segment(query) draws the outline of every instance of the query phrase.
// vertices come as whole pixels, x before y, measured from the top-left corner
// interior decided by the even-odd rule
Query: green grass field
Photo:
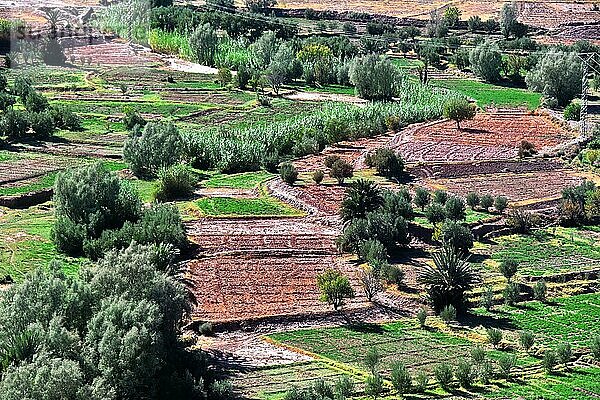
[[[557,227],[537,231],[530,235],[513,235],[501,237],[496,239],[497,244],[492,246],[492,260],[499,262],[507,258],[511,258],[519,261],[519,272],[523,275],[539,276],[574,271],[582,271],[597,268],[600,257],[597,234],[582,229]]]
[[[53,211],[46,206],[42,205],[24,210],[8,210],[0,215],[0,277],[8,275],[19,282],[28,272],[40,267],[46,267],[53,259],[61,262],[66,273],[71,274],[76,273],[82,264],[87,262],[83,259],[75,259],[59,253],[51,239],[51,232],[54,221]]]
[[[216,217],[240,217],[265,216],[273,217],[278,216],[282,217],[289,216],[299,216],[303,215],[301,212],[282,202],[274,198],[267,196],[261,196],[257,198],[242,198],[220,197],[206,197],[198,200],[194,203],[201,211],[204,215]]]
[[[431,83],[435,86],[441,87],[459,92],[476,100],[478,105],[482,107],[493,105],[501,107],[512,107],[525,106],[529,109],[535,109],[539,107],[541,103],[541,94],[522,89],[498,86],[473,80],[459,79],[454,79],[450,80],[432,80]]]
[[[223,188],[246,189],[252,189],[256,187],[261,183],[275,176],[276,175],[263,171],[251,172],[227,175],[225,174],[214,174],[208,179],[202,182],[202,186],[209,188]]]

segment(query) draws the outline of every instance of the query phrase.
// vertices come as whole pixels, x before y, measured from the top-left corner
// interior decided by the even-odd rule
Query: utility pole
[[[600,74],[600,61],[597,53],[583,53],[578,55],[582,61],[582,80],[581,101],[582,99],[580,118],[580,129],[582,137],[587,137],[589,127],[588,120],[588,107],[589,83],[590,73],[595,72],[596,74]]]

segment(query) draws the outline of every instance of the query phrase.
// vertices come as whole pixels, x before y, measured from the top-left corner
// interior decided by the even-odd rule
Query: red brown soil
[[[457,129],[455,121],[446,121],[424,124],[412,129],[408,129],[396,136],[392,142],[392,147],[398,151],[407,162],[429,162],[512,159],[516,157],[521,141],[526,140],[533,144],[538,151],[547,150],[573,138],[572,134],[566,131],[546,117],[519,112],[503,113],[480,113],[473,120],[461,123],[461,130]]]
[[[43,175],[47,173],[70,167],[77,165],[76,159],[67,159],[57,158],[55,159],[39,158],[34,159],[28,158],[0,162],[0,185],[12,182],[24,180]]]
[[[431,188],[443,188],[454,194],[465,196],[470,192],[476,192],[482,195],[487,194],[494,196],[504,195],[512,202],[547,200],[560,197],[562,190],[569,186],[580,184],[585,179],[569,169],[556,169],[554,170],[519,173],[508,173],[473,175],[465,177],[425,180]]]
[[[69,48],[65,52],[68,57],[74,56],[76,65],[109,66],[139,66],[156,64],[161,63],[161,58],[147,49],[140,46],[134,46],[127,43],[115,40],[110,42]]]
[[[189,263],[189,275],[198,303],[192,317],[197,320],[228,321],[270,316],[325,312],[332,308],[319,300],[319,293],[316,283],[316,276],[328,268],[335,268],[350,276],[358,296],[347,305],[351,307],[365,306],[365,299],[360,296],[360,287],[356,277],[356,267],[342,259],[335,248],[335,240],[339,232],[304,218],[288,219],[252,219],[242,220],[220,219],[207,219],[194,222],[188,226],[190,239],[201,247],[207,255]]]

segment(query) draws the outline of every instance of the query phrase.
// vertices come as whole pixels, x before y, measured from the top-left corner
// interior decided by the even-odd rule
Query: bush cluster
[[[101,258],[110,249],[128,247],[132,240],[142,244],[168,244],[180,249],[187,241],[179,212],[174,206],[155,204],[147,209],[142,209],[141,199],[129,183],[119,180],[115,173],[108,171],[101,163],[58,173],[54,190],[54,197],[56,221],[52,233],[53,240],[59,250],[71,255],[85,255],[93,259]]]
[[[144,246],[134,244],[121,251],[110,251],[93,267],[87,267],[77,276],[65,276],[59,263],[53,262],[49,268],[41,268],[27,275],[22,283],[16,284],[3,293],[0,303],[0,347],[3,351],[0,399],[27,398],[35,399],[58,398],[80,399],[161,398],[198,400],[205,399],[210,378],[201,352],[185,350],[178,338],[180,321],[186,310],[186,292],[183,286],[158,268],[154,261],[156,245]]]
[[[50,136],[58,129],[64,129],[76,131],[81,129],[81,119],[66,107],[62,106],[50,106],[46,97],[34,89],[31,82],[28,78],[18,76],[11,88],[5,83],[0,85],[0,109],[2,113],[0,117],[0,136],[4,136],[10,140],[20,140],[33,138],[38,139],[44,139]],[[12,108],[18,101],[24,106],[26,110],[19,110]],[[0,71],[0,81],[6,82],[4,75]]]

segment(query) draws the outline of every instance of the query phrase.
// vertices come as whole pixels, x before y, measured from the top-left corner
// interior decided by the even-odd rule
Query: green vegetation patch
[[[593,336],[600,333],[600,294],[594,293],[556,299],[553,303],[546,304],[538,302],[529,302],[519,307],[502,306],[494,312],[487,312],[482,309],[474,310],[475,314],[497,320],[498,324],[514,330],[526,330],[535,333],[537,343],[542,343],[547,346],[553,347],[562,342],[567,342],[578,347],[586,347]]]
[[[319,361],[309,361],[285,365],[250,370],[233,377],[232,381],[237,390],[248,398],[258,398],[271,400],[282,399],[285,392],[289,390],[294,385],[300,388],[304,388],[310,385],[317,379],[323,379],[329,382],[334,382],[345,374],[343,372]],[[354,382],[358,385],[358,380]]]
[[[17,281],[22,280],[27,273],[39,267],[45,267],[54,259],[61,261],[63,270],[69,274],[75,274],[86,260],[68,257],[58,252],[51,240],[51,230],[54,223],[53,211],[46,206],[40,206],[22,210],[5,210],[4,214],[0,214],[0,277],[9,275]]]
[[[424,66],[423,62],[417,59],[399,58],[395,58],[391,59],[392,64],[393,64],[400,68],[407,69],[414,69],[419,68]]]
[[[492,261],[501,261],[507,258],[513,258],[519,262],[519,272],[524,275],[539,276],[574,271],[583,271],[597,267],[600,256],[600,246],[598,246],[598,234],[583,229],[555,227],[537,231],[530,235],[510,235],[496,239],[497,245],[493,247]]]
[[[306,350],[323,356],[333,360],[366,370],[365,355],[369,348],[376,348],[382,357],[381,367],[385,370],[389,369],[393,362],[399,361],[405,364],[413,373],[421,370],[431,372],[435,365],[445,362],[454,363],[458,357],[469,358],[471,349],[475,345],[466,339],[457,337],[432,329],[421,329],[411,319],[381,325],[371,324],[333,328],[303,330],[274,334],[270,337],[279,342]],[[493,358],[497,358],[501,352],[491,351],[487,353]],[[520,363],[531,361],[527,358]]]
[[[155,101],[128,101],[124,102],[116,101],[80,101],[62,100],[58,102],[52,102],[66,105],[70,107],[72,111],[83,114],[106,115],[115,115],[122,114],[125,107],[130,107],[140,113],[147,114],[158,114],[164,116],[183,116],[212,107],[212,104],[185,103],[181,102]]]
[[[261,196],[257,198],[212,197],[206,197],[194,202],[204,215],[213,216],[237,217],[246,216],[298,216],[303,215],[300,211],[274,198],[267,196]]]
[[[47,174],[40,177],[25,181],[23,184],[11,186],[0,187],[0,196],[16,196],[24,194],[38,191],[51,188],[54,184],[57,173],[56,171],[51,173]]]
[[[450,80],[432,80],[433,85],[456,91],[476,100],[480,107],[491,105],[510,107],[525,106],[529,109],[537,109],[541,103],[541,94],[523,89],[498,86],[473,80],[461,79],[452,79]]]
[[[223,175],[219,174],[212,177],[203,183],[204,186],[208,188],[225,188],[248,189],[252,189],[256,187],[261,183],[275,176],[274,175],[265,171],[260,171],[258,172],[252,172],[227,175]]]

